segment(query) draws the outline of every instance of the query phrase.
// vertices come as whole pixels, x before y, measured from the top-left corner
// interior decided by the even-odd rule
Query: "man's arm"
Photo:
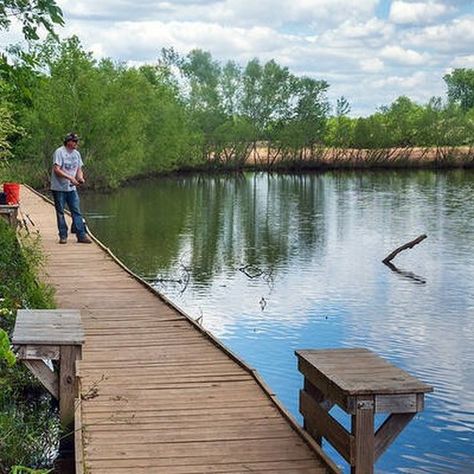
[[[54,172],[57,176],[65,178],[69,180],[72,184],[76,186],[80,184],[76,177],[70,175],[63,171],[59,165],[55,164],[54,163],[53,170]]]
[[[85,179],[83,174],[82,167],[79,167],[75,177],[77,181],[81,184],[85,183]]]

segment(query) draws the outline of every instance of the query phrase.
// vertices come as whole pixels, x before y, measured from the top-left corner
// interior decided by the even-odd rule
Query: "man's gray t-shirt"
[[[56,191],[72,191],[77,188],[66,178],[58,176],[54,171],[54,165],[58,165],[63,171],[72,176],[75,177],[79,168],[83,166],[83,164],[80,153],[76,150],[68,151],[65,146],[61,146],[54,152],[53,159],[53,170],[51,176],[51,190]]]

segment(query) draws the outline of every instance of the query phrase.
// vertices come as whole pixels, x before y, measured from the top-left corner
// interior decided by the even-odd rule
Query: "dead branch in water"
[[[413,248],[413,247],[421,242],[428,237],[427,236],[426,234],[421,235],[415,239],[401,246],[396,249],[391,253],[383,260],[381,261],[385,264],[387,264],[399,253],[404,250]]]

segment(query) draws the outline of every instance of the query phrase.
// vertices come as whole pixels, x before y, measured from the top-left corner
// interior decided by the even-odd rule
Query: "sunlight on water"
[[[133,269],[154,282],[155,286],[208,328],[261,373],[280,398],[298,419],[298,391],[303,382],[296,369],[295,349],[366,346],[435,387],[435,392],[427,396],[425,411],[418,415],[377,464],[377,473],[474,473],[474,237],[474,173],[466,171],[439,173],[427,171],[405,173],[393,172],[290,175],[250,174],[227,177],[190,176],[146,181],[109,195],[88,194],[82,198],[89,224],[96,235]],[[428,234],[428,239],[394,259],[398,271],[392,271],[380,262],[391,250],[423,233]]]

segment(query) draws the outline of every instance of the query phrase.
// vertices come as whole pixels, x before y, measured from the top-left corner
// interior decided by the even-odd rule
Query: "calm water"
[[[401,172],[283,176],[251,173],[237,176],[190,176],[150,180],[122,189],[111,195],[84,194],[82,207],[95,234],[135,271],[154,282],[157,287],[211,331],[258,370],[298,420],[298,391],[302,383],[296,368],[294,349],[362,346],[373,350],[435,387],[435,392],[427,397],[425,411],[417,416],[376,465],[378,473],[474,473],[474,172]],[[392,271],[380,262],[393,249],[423,233],[428,234],[428,239],[394,259],[400,273]]]

